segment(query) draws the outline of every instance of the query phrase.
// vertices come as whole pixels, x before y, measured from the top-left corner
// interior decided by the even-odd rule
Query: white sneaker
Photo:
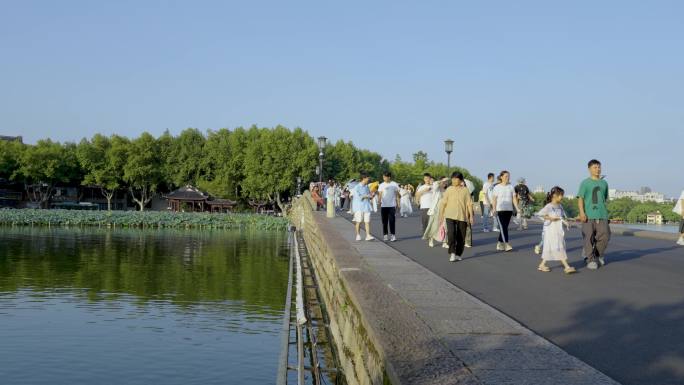
[[[397,239],[395,235],[391,235],[390,242],[396,242]]]
[[[371,241],[375,239],[373,236],[369,235],[367,236],[366,236],[365,240],[367,241]]]
[[[677,242],[678,245],[684,246],[684,237],[680,237],[678,241]]]
[[[506,252],[511,251],[513,250],[512,245],[511,247],[510,243],[506,243],[505,245],[505,249],[504,249]]]
[[[497,228],[494,228],[492,231],[496,232],[500,232],[501,231]]]
[[[464,247],[466,248],[470,248],[473,246],[470,244],[465,244]]]
[[[504,251],[505,249],[504,244],[501,242],[497,242],[496,249],[498,251]]]
[[[541,254],[541,250],[542,251],[540,246],[538,245],[537,244],[534,248],[534,253],[538,255]]]
[[[384,234],[386,235],[383,235],[383,241],[385,241],[385,242],[389,240],[388,235]]]
[[[449,247],[448,243],[447,242],[443,242],[442,244],[442,248],[448,249]]]
[[[449,261],[451,262],[462,261],[462,259],[461,257],[456,255],[455,253],[451,253],[450,256]]]
[[[429,239],[428,246],[432,248],[433,246],[434,248],[434,241],[431,237],[431,239]]]
[[[361,239],[362,239],[360,235],[357,235],[356,237],[356,241],[361,241]]]

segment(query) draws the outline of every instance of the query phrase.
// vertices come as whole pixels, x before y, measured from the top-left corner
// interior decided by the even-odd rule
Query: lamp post
[[[447,160],[447,174],[451,173],[450,172],[450,156],[453,150],[453,145],[454,141],[450,139],[448,139],[444,141],[445,147],[445,151],[447,154],[448,159]]]
[[[326,144],[327,138],[323,136],[319,136],[321,137],[318,137],[319,157],[319,171],[320,169],[319,178],[319,183],[322,183],[323,177],[323,161],[324,155],[323,151]]]

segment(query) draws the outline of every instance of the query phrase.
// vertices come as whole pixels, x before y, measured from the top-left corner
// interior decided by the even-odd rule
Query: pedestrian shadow
[[[567,325],[544,333],[547,337],[555,341],[561,341],[562,348],[624,384],[684,384],[684,301],[640,307],[612,300],[603,300],[583,306],[573,314]]]

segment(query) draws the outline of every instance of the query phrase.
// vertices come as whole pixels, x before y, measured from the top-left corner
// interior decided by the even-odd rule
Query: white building
[[[545,190],[543,186],[541,185],[537,185],[539,186],[536,186],[533,192],[534,193],[545,193]]]
[[[625,191],[614,189],[609,189],[609,200],[625,198],[629,198],[639,202],[652,202],[661,203],[665,202],[665,198],[664,194],[656,192],[645,192],[643,195],[635,191]]]

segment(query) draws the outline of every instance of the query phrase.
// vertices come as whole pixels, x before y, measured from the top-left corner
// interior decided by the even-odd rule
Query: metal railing
[[[289,237],[290,253],[288,287],[286,298],[284,317],[281,332],[281,350],[277,381],[277,385],[288,385],[288,371],[297,371],[297,385],[311,384],[316,385],[322,385],[326,384],[324,373],[328,375],[334,374],[335,384],[345,384],[344,377],[338,368],[336,354],[332,341],[327,314],[319,293],[316,278],[305,247],[299,240],[300,234],[292,228]],[[328,365],[323,368],[319,353],[320,347],[327,348]],[[296,345],[296,364],[290,365],[290,345]],[[323,344],[319,343],[317,336],[320,332],[326,340]],[[295,341],[290,341],[293,327]],[[310,366],[305,364],[306,358],[310,359]],[[293,286],[295,291],[295,297],[293,301],[292,294]],[[295,315],[293,318],[292,309],[294,301]],[[317,308],[317,317],[312,310]],[[312,375],[307,378],[307,371]]]

